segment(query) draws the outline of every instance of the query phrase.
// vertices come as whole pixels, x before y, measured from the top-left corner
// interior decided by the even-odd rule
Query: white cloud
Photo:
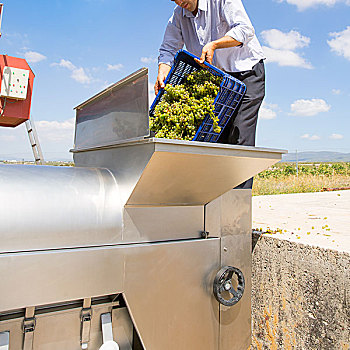
[[[28,51],[24,53],[24,55],[25,59],[30,63],[36,63],[46,59],[47,57],[37,52],[32,51]]]
[[[21,47],[25,50],[26,50],[26,47],[29,43],[28,35],[26,34],[14,32],[10,33],[7,32],[2,34],[1,39],[5,41],[6,43],[7,44],[12,46]]]
[[[299,32],[292,30],[289,32],[285,33],[279,30],[275,29],[266,30],[260,33],[267,45],[274,49],[285,50],[289,50],[293,51],[298,48],[307,47],[310,43],[310,38],[307,37],[300,34]]]
[[[340,134],[338,134],[334,133],[330,135],[329,138],[335,140],[339,140],[344,138],[344,136]]]
[[[71,61],[63,59],[58,63],[52,63],[51,66],[57,66],[65,68],[71,71],[71,78],[80,83],[84,84],[88,84],[92,82],[94,80],[85,72],[84,68],[80,67],[76,67]]]
[[[298,32],[293,30],[285,33],[279,30],[275,29],[269,29],[271,30],[266,30],[261,33],[262,39],[269,46],[263,46],[264,52],[267,58],[267,62],[272,62],[277,63],[281,66],[285,66],[300,67],[308,69],[313,69],[312,65],[299,54],[295,50],[306,47],[310,44],[310,38],[302,35]]]
[[[343,2],[349,5],[349,1],[347,0],[279,0],[279,2],[283,2],[284,1],[292,5],[298,6],[297,7],[299,11],[302,11],[312,7],[316,7],[322,5],[324,5],[330,7],[334,6],[337,3],[341,3]]]
[[[312,65],[303,58],[298,54],[292,51],[284,50],[278,50],[267,47],[264,46],[263,49],[267,59],[267,63],[278,63],[279,66],[286,66],[299,67],[309,69],[313,69]]]
[[[350,26],[348,26],[344,31],[338,32],[334,32],[329,34],[333,39],[327,41],[328,45],[330,46],[332,51],[336,52],[338,55],[342,56],[347,59],[350,60]]]
[[[340,95],[341,94],[341,90],[339,89],[332,89],[332,94],[336,95]]]
[[[0,160],[4,160],[21,159],[26,158],[33,159],[32,150],[29,143],[28,136],[24,123],[19,126],[14,128],[0,127]]]
[[[320,136],[316,135],[305,134],[300,137],[303,139],[305,139],[313,141],[319,140],[321,139]]]
[[[294,101],[291,105],[291,114],[297,116],[312,116],[317,115],[317,114],[322,112],[326,112],[330,110],[331,106],[326,103],[327,102],[322,99],[313,99],[309,100],[302,99]]]
[[[72,160],[72,155],[68,150],[72,148],[74,141],[74,118],[62,121],[56,121],[36,120],[34,121],[37,132],[40,145],[42,149],[45,160]],[[0,128],[0,159],[15,159],[19,160],[24,159],[29,160],[33,160],[33,153],[30,145],[26,128],[24,123],[15,128]]]
[[[48,141],[58,142],[65,141],[70,141],[73,145],[74,132],[75,122],[75,118],[73,118],[63,121],[35,121],[35,126],[40,139]]]
[[[71,77],[78,82],[84,84],[88,84],[90,83],[92,79],[88,76],[82,67],[80,68],[74,69],[72,72]]]
[[[108,71],[113,70],[119,71],[124,67],[123,64],[114,64],[116,65],[107,64],[107,69]]]
[[[140,59],[142,63],[148,64],[155,63],[159,60],[158,59],[153,57],[141,57],[141,59]]]
[[[73,70],[77,68],[72,64],[73,63],[69,61],[64,59],[60,59],[62,60],[58,63],[53,63],[50,65],[54,66],[58,66],[69,69],[69,70]]]
[[[261,107],[259,111],[259,117],[260,119],[269,120],[275,119],[277,116],[278,106],[275,104],[270,104],[263,102]]]

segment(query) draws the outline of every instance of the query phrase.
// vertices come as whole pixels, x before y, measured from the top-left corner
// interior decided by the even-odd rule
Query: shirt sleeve
[[[163,63],[167,64],[172,67],[174,61],[174,57],[178,50],[182,49],[184,45],[184,41],[181,30],[180,23],[180,18],[181,14],[177,14],[175,9],[173,16],[170,18],[166,28],[163,40],[159,50],[158,64]]]
[[[222,8],[221,16],[231,29],[225,34],[231,37],[244,45],[248,43],[253,39],[255,35],[255,31],[247,14],[241,1],[242,0],[222,0]]]

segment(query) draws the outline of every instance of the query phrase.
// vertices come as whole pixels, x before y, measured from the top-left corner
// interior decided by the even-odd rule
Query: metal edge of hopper
[[[103,97],[108,93],[109,93],[120,88],[141,77],[148,74],[148,68],[143,67],[128,76],[113,84],[103,90],[80,104],[73,109],[77,110],[81,109],[88,104],[97,100]]]
[[[126,203],[127,206],[189,205],[204,205],[253,176],[281,160],[282,156],[286,151],[245,146],[207,143],[200,142],[158,139],[146,140],[155,144],[154,153],[142,173]],[[136,143],[129,143],[129,146],[136,145]]]
[[[75,124],[74,143],[73,148],[69,151],[73,153],[79,152],[89,151],[118,144],[121,141],[126,141],[142,139],[149,137],[148,94],[148,68],[142,68],[103,90],[74,108],[76,112]],[[134,107],[136,113],[142,114],[135,123],[135,115],[129,122],[123,112],[117,111],[117,115],[112,115],[106,118],[103,114],[103,108],[106,106],[111,106],[111,99],[116,99],[122,89],[124,94],[129,94],[132,100],[132,92],[134,88],[139,89],[139,81],[146,82],[145,86],[138,96],[142,99],[142,103],[138,102]],[[84,116],[83,122],[90,119],[89,114],[96,120],[92,123],[90,122],[82,127],[78,128],[78,124],[81,123],[81,117]],[[121,121],[122,128],[118,130],[114,126]],[[98,106],[101,108],[101,115],[95,114]],[[125,124],[136,123],[135,128]],[[121,102],[116,102],[116,107]],[[141,111],[140,105],[144,106]],[[108,133],[103,133],[104,129]]]

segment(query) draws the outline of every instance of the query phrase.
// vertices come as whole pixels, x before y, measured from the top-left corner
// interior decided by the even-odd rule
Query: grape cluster
[[[215,76],[206,70],[200,70],[194,72],[187,76],[183,84],[174,86],[167,84],[161,100],[157,105],[154,110],[153,116],[150,117],[150,129],[155,132],[155,136],[161,138],[188,140],[192,140],[206,115],[213,119],[213,131],[218,133],[222,130],[218,125],[218,118],[214,113],[214,107],[213,103],[219,91],[222,78]]]

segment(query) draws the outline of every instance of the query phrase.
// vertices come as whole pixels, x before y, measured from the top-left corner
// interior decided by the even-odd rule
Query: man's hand
[[[164,82],[171,68],[169,65],[162,63],[160,63],[158,69],[158,73],[157,80],[154,87],[155,93],[155,95],[157,95],[160,89],[165,87]]]
[[[199,60],[196,59],[197,63],[202,64],[200,65],[204,64],[205,61],[211,64],[213,60],[214,53],[216,49],[216,43],[214,42],[210,42],[203,47],[201,56]]]

